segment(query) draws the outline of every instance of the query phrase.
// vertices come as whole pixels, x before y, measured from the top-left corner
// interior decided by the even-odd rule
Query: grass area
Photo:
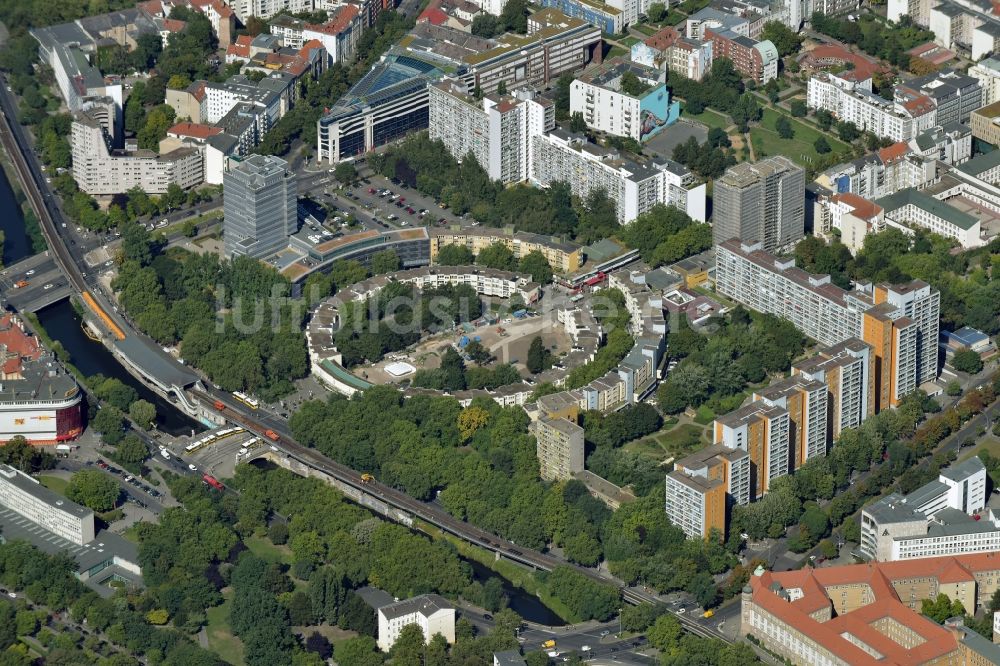
[[[65,491],[69,481],[60,477],[45,475],[41,475],[36,478],[45,487],[61,495],[65,495]]]
[[[624,447],[626,451],[646,456],[658,461],[662,461],[672,457],[679,458],[701,448],[705,443],[705,435],[706,429],[700,425],[688,423],[682,425],[665,428],[647,437],[631,442]]]
[[[124,530],[120,535],[126,540],[138,545],[139,541],[137,532],[138,524],[137,522],[136,524],[129,527]]]
[[[696,423],[706,425],[714,420],[716,416],[715,412],[711,408],[706,405],[701,405],[697,410],[697,414],[694,419]]]
[[[292,555],[287,546],[280,546],[274,545],[267,537],[251,536],[243,540],[247,547],[253,554],[262,559],[272,562],[279,562],[285,564],[291,564],[292,560]]]
[[[612,47],[608,53],[604,58],[612,58],[620,56],[629,56],[630,54],[629,50],[616,45]]]
[[[700,114],[685,114],[682,108],[682,113],[686,118],[700,122],[710,128],[717,127],[721,129],[725,129],[734,123],[725,115],[710,109],[706,109]]]
[[[425,533],[434,539],[447,541],[455,547],[459,554],[468,559],[476,561],[505,579],[512,584],[539,598],[546,606],[568,623],[575,623],[580,621],[562,601],[551,595],[546,586],[537,577],[535,572],[507,559],[496,560],[494,553],[468,543],[420,520],[415,520],[413,527]]]
[[[751,128],[750,134],[758,160],[765,156],[783,155],[802,165],[808,165],[814,162],[819,156],[814,147],[815,141],[822,136],[826,139],[833,153],[846,153],[850,150],[848,145],[787,115],[770,108],[764,108],[761,124]],[[791,139],[782,139],[774,129],[775,123],[782,114],[788,119],[795,134]]]
[[[1000,439],[991,435],[987,435],[981,439],[977,445],[969,448],[962,452],[958,459],[959,461],[963,461],[976,455],[981,451],[986,451],[995,457],[1000,457]]]
[[[628,36],[618,41],[621,45],[630,49],[634,45],[641,41],[637,38],[632,36]]]
[[[658,31],[655,27],[645,24],[639,24],[637,25],[630,26],[632,29],[645,35],[650,36],[654,35]]]
[[[232,594],[232,590],[227,590],[222,593],[225,600],[221,605],[208,609],[206,613],[207,624],[206,629],[209,648],[225,661],[234,666],[244,666],[244,647],[241,640],[232,633],[229,618]]]

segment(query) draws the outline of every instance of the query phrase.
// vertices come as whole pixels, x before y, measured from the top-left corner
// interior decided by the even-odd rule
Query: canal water
[[[504,591],[509,600],[508,607],[515,611],[524,619],[531,622],[553,626],[563,626],[567,623],[550,609],[542,603],[540,599],[529,594],[524,590],[514,586],[507,580],[478,562],[462,558],[462,560],[471,566],[475,580],[484,583],[490,578],[499,578],[503,584]]]
[[[31,254],[31,243],[25,230],[23,217],[11,186],[4,171],[0,168],[0,229],[4,234],[4,240],[2,258],[3,265],[8,266],[27,257]]]
[[[201,432],[204,426],[183,414],[171,403],[130,375],[109,350],[100,343],[88,337],[83,331],[81,318],[68,300],[63,300],[37,313],[40,323],[49,335],[60,342],[69,354],[73,364],[86,376],[97,374],[116,378],[135,389],[141,398],[155,404],[157,415],[157,429],[172,435],[187,435],[194,429]]]

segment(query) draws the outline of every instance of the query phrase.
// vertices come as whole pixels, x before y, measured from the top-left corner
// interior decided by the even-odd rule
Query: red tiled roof
[[[351,5],[345,5],[340,8],[332,19],[321,25],[308,23],[303,26],[304,30],[321,33],[329,35],[337,35],[347,28],[359,13],[358,7]]]
[[[854,65],[854,70],[842,72],[836,76],[846,79],[862,81],[872,77],[877,72],[885,68],[876,61],[850,51],[840,45],[820,45],[808,52],[805,58],[814,61],[828,60],[843,63],[850,63]]]
[[[896,161],[906,155],[910,150],[906,142],[898,142],[885,148],[879,149],[878,152],[879,159],[884,163],[888,163]]]
[[[180,32],[186,26],[186,22],[179,20],[166,18],[162,20],[163,28],[171,32]]]
[[[650,47],[661,51],[666,49],[673,45],[681,36],[678,30],[673,27],[666,27],[644,40],[644,44]]]
[[[36,337],[23,330],[12,314],[8,313],[0,317],[0,353],[3,357],[2,372],[8,375],[16,375],[20,373],[22,360],[36,360],[41,357],[43,351]]]
[[[857,217],[867,220],[875,217],[882,211],[882,207],[867,200],[854,193],[841,193],[833,196],[833,201],[842,202],[850,206]]]
[[[138,7],[150,14],[156,16],[164,14],[160,0],[149,0],[147,1],[138,3]]]
[[[244,46],[248,47],[252,44],[253,38],[248,35],[239,35],[234,43]]]
[[[441,0],[432,0],[421,14],[417,17],[417,22],[428,22],[434,25],[441,25],[447,22],[448,16],[441,8]]]
[[[235,56],[243,58],[249,58],[250,52],[250,45],[235,44],[231,44],[227,47],[226,54],[228,56]]]
[[[174,125],[168,129],[168,134],[204,139],[223,132],[222,128],[197,123],[183,122]]]

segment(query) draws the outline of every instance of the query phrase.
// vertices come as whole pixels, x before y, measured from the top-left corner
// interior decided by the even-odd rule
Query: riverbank
[[[504,558],[497,560],[494,553],[469,543],[420,520],[415,520],[413,526],[433,539],[450,543],[462,557],[480,564],[506,580],[512,585],[537,598],[550,610],[568,624],[577,624],[581,620],[560,600],[552,595],[545,584],[539,579],[536,572]]]
[[[9,156],[0,150],[0,167],[11,193],[13,206],[21,213],[15,220],[13,216],[5,216],[0,222],[0,257],[5,265],[14,263],[24,258],[46,250],[47,246],[37,217],[31,208]],[[17,238],[16,231],[22,231],[24,238]]]

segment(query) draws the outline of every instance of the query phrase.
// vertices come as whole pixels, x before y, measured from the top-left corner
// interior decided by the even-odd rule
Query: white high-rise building
[[[425,594],[378,608],[378,647],[385,652],[389,651],[398,638],[403,628],[415,623],[421,628],[426,643],[436,634],[440,634],[450,643],[455,643],[455,607],[444,598],[436,594]]]
[[[872,82],[871,77],[856,81],[849,71],[840,76],[828,73],[822,73],[812,77],[808,82],[807,105],[810,109],[825,109],[841,121],[854,123],[861,131],[868,131],[880,137],[900,141],[908,141],[934,126],[936,118],[936,103],[925,95],[911,91],[897,90],[895,100],[887,100],[872,92]]]

